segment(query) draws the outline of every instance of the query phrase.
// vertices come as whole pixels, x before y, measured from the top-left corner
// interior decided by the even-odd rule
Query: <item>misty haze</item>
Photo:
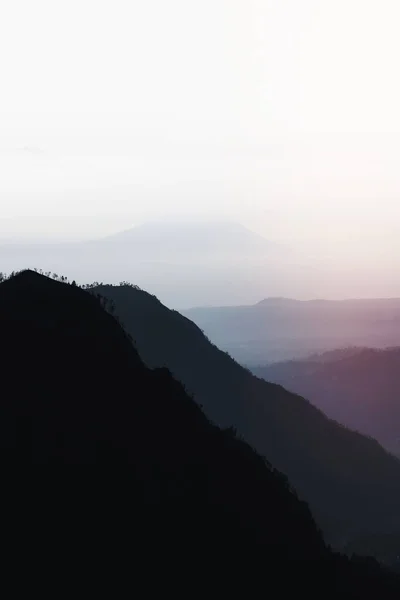
[[[259,594],[334,599],[400,598],[400,141],[400,86],[397,76],[400,6],[393,0],[145,0],[71,0],[67,2],[15,0],[2,7],[0,23],[1,98],[0,105],[0,330],[1,334],[0,461],[2,467],[3,555],[19,573],[41,572],[59,596],[61,586],[90,577],[90,590],[105,593],[102,575],[111,574],[111,597],[118,596],[117,582],[136,595],[142,587],[164,595],[192,594],[255,597]]]

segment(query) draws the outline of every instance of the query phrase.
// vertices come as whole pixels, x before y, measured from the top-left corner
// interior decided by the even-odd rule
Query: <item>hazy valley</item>
[[[268,298],[254,305],[247,306],[201,307],[183,311],[186,316],[194,321],[214,343],[228,352],[237,360],[243,364],[252,366],[292,359],[304,359],[313,354],[351,346],[386,348],[400,345],[400,298],[357,299],[339,301],[325,300],[301,301],[282,298]]]

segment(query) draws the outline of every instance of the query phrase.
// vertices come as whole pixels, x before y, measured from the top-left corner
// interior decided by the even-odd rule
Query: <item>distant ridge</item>
[[[253,305],[201,307],[183,310],[183,314],[195,322],[215,344],[226,350],[242,364],[256,366],[278,361],[305,358],[311,355],[342,347],[355,346],[384,348],[400,345],[400,298],[329,300],[325,299],[299,300],[288,298],[272,298],[268,297]]]
[[[268,297],[256,303],[255,306],[277,304],[316,304],[329,303],[333,304],[348,303],[350,304],[359,302],[364,303],[371,303],[380,302],[395,303],[400,302],[400,297],[374,298],[362,298],[328,299],[323,298],[301,299],[297,299],[281,297]]]
[[[361,347],[347,347],[310,356],[303,360],[295,360],[251,368],[255,375],[284,386],[294,392],[304,395],[333,419],[376,439],[391,453],[400,456],[400,404],[399,400],[400,394],[399,376],[400,368],[400,347],[395,347],[382,349]]]
[[[256,306],[268,305],[279,304],[293,304],[299,302],[303,302],[303,301],[290,298],[282,297],[268,297],[256,303]]]

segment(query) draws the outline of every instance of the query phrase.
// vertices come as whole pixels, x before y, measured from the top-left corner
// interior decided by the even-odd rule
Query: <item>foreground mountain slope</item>
[[[2,546],[5,556],[14,557],[20,571],[24,566],[22,549],[30,568],[45,570],[45,579],[61,593],[81,562],[79,587],[85,574],[90,578],[90,591],[103,590],[103,571],[109,572],[115,594],[117,581],[134,593],[145,583],[147,591],[154,591],[158,583],[164,592],[186,592],[195,585],[197,590],[223,589],[254,595],[256,586],[266,591],[276,584],[281,592],[306,592],[310,597],[341,598],[397,598],[400,591],[398,576],[380,568],[376,561],[348,560],[326,548],[306,505],[299,501],[284,478],[242,441],[212,425],[166,369],[148,370],[117,322],[102,309],[98,299],[73,286],[51,281],[32,272],[22,273],[0,285],[0,322],[3,351],[3,382],[0,403],[0,460],[2,480]],[[56,576],[61,562],[68,570],[67,580]]]
[[[343,543],[362,532],[390,531],[400,527],[400,462],[382,449],[378,443],[338,425],[304,399],[289,392],[277,385],[270,384],[254,376],[210,343],[197,326],[177,312],[168,310],[153,296],[128,286],[102,286],[92,290],[113,300],[116,312],[131,335],[144,362],[151,367],[167,366],[199,404],[203,406],[208,417],[223,427],[234,426],[243,437],[261,452],[280,470],[286,473],[301,497],[309,502],[318,521],[333,541]]]
[[[32,526],[27,515],[35,514],[42,540],[47,527],[58,531],[64,543],[71,531],[91,547],[87,559],[98,543],[104,552],[123,550],[128,561],[145,548],[152,547],[152,561],[158,551],[173,556],[207,550],[208,555],[234,552],[245,565],[247,555],[255,547],[259,557],[283,566],[289,561],[301,559],[326,562],[327,551],[308,509],[291,491],[284,477],[276,472],[247,445],[210,424],[199,408],[165,369],[152,371],[145,367],[131,343],[115,319],[103,310],[98,299],[76,287],[56,282],[29,271],[20,274],[0,285],[0,317],[3,381],[0,403],[0,465],[2,470],[3,510],[7,495],[16,503],[7,506],[8,514],[16,513],[25,527]],[[34,472],[27,470],[29,466],[42,467]],[[11,534],[16,535],[14,519]]]
[[[294,392],[307,396],[313,404],[338,421],[363,433],[374,437],[391,452],[400,455],[400,348],[382,350],[361,348],[315,356],[303,361],[291,361],[252,368],[252,371],[258,376],[282,385]]]

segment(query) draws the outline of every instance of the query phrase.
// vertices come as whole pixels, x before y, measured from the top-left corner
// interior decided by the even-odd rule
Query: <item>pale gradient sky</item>
[[[396,0],[70,0],[15,0],[3,4],[0,13],[0,199],[0,238],[32,236],[93,237],[123,229],[143,220],[169,213],[231,216],[270,238],[292,242],[312,253],[317,265],[324,261],[338,268],[373,268],[389,270],[400,263],[400,80],[398,75],[400,3]]]

